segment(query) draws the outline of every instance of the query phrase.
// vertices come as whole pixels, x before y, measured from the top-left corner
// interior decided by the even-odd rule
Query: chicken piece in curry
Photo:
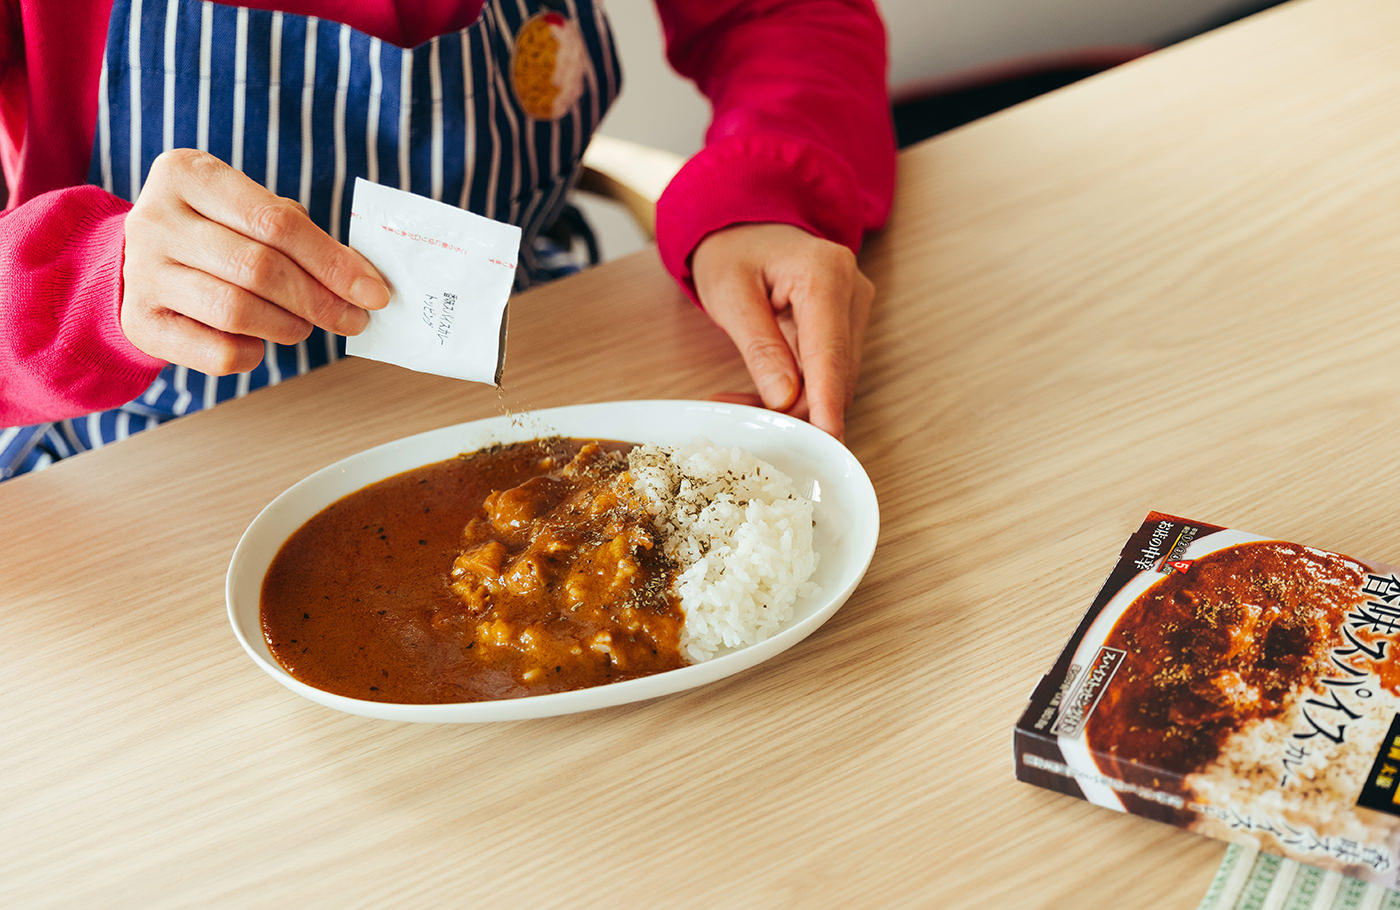
[[[512,666],[525,684],[554,676],[564,679],[588,678],[600,681],[676,668],[681,612],[669,604],[666,589],[669,579],[647,511],[619,478],[626,465],[622,457],[589,443],[558,473],[541,474],[511,488],[490,493],[483,503],[483,515],[470,521],[463,535],[464,552],[454,561],[450,583],[461,607],[439,612],[433,621],[482,650],[481,659]]]
[[[673,569],[661,554],[651,517],[625,480],[627,444],[551,438],[500,446],[408,471],[349,495],[316,515],[285,543],[265,577],[262,599],[263,631],[276,659],[296,678],[327,691],[358,698],[401,703],[444,703],[515,697],[576,689],[683,667],[679,644],[683,616],[669,589]]]

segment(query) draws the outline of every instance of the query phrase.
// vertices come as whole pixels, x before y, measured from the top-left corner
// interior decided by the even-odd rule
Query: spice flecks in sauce
[[[491,448],[406,472],[351,494],[316,515],[284,544],[263,582],[263,631],[275,656],[294,677],[327,691],[364,699],[408,703],[462,702],[556,692],[639,676],[684,665],[678,645],[682,615],[668,593],[669,568],[653,543],[648,512],[625,494],[623,444],[603,446],[556,438]]]
[[[1336,554],[1285,542],[1265,541],[1226,548],[1195,560],[1188,573],[1167,575],[1127,608],[1104,644],[1129,654],[1086,726],[1087,741],[1094,751],[1126,772],[1129,763],[1183,775],[1200,769],[1218,757],[1222,743],[1235,730],[1253,719],[1280,716],[1293,693],[1312,685],[1327,668],[1329,652],[1339,639],[1338,627],[1347,612],[1363,603],[1364,566]]]

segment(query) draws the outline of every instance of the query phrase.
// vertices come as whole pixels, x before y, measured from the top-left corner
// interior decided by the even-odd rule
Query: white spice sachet
[[[433,374],[499,385],[505,354],[507,303],[515,278],[521,235],[520,227],[498,222],[445,203],[356,178],[348,244],[367,258],[388,282],[392,297],[383,309],[371,312],[365,331],[347,339],[346,353]]]

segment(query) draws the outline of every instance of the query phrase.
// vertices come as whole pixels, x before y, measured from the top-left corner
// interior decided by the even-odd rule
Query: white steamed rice
[[[629,471],[635,489],[647,503],[662,530],[664,553],[679,565],[675,587],[684,616],[680,651],[691,662],[706,660],[721,650],[753,644],[773,636],[792,618],[797,600],[819,590],[811,579],[819,560],[813,544],[813,502],[799,493],[791,480],[775,467],[739,449],[700,443],[678,448],[638,445],[629,454]]]

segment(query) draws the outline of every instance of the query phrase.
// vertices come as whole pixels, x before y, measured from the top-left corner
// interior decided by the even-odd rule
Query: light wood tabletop
[[[486,725],[409,725],[345,715],[304,700],[273,682],[238,648],[225,615],[223,577],[239,535],[267,502],[301,477],[355,451],[423,430],[518,409],[617,399],[700,398],[749,386],[730,343],[676,291],[649,250],[524,295],[513,303],[504,392],[354,359],[0,486],[0,668],[0,906],[271,907],[501,906],[684,907],[1195,908],[1224,852],[1222,844],[1015,781],[1010,733],[1027,697],[1072,631],[1128,535],[1152,508],[1396,563],[1400,555],[1400,149],[1400,5],[1387,0],[1306,0],[1195,39],[905,152],[894,215],[861,256],[879,291],[847,438],[880,496],[882,539],[863,585],[816,635],[760,667],[681,695],[573,716]]]

